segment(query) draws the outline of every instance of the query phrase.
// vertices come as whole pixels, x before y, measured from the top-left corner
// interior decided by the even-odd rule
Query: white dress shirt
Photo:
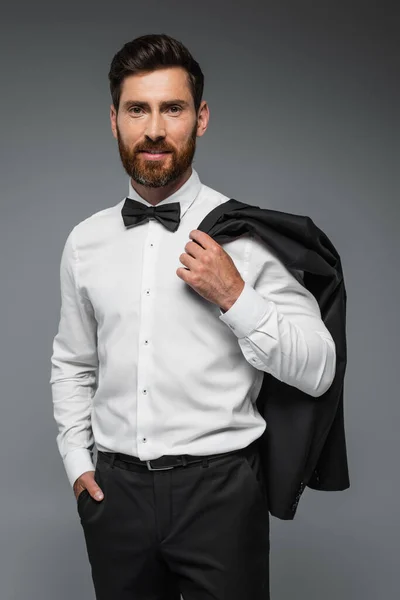
[[[131,228],[125,228],[121,214],[125,197],[118,204],[97,212],[76,225],[68,235],[62,254],[60,268],[61,306],[58,332],[54,338],[50,380],[55,418],[58,427],[57,444],[71,485],[85,471],[94,470],[93,449],[134,455],[143,460],[154,459],[166,454],[208,455],[243,448],[262,435],[267,425],[255,405],[265,372],[315,397],[322,395],[334,380],[336,359],[334,341],[322,320],[317,300],[304,286],[300,275],[289,271],[257,235],[247,234],[223,244],[245,282],[244,289],[232,307],[224,313],[219,306],[203,298],[176,274],[176,269],[183,266],[179,259],[192,231],[212,209],[230,198],[201,183],[193,166],[191,176],[181,188],[160,203],[180,202],[182,219],[176,232],[170,232],[155,218]],[[128,196],[151,207],[133,188],[129,179]]]

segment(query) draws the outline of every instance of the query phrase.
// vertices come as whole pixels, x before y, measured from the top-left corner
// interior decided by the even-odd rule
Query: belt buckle
[[[151,462],[150,460],[146,460],[146,462],[148,470],[154,471],[161,470],[165,470],[172,469],[175,467],[173,466],[167,467],[163,467],[155,468],[151,466],[150,462]]]

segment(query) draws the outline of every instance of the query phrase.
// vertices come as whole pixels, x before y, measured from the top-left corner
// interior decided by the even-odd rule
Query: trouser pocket
[[[266,485],[264,473],[260,455],[258,450],[251,454],[242,456],[242,465],[253,485],[257,487],[262,495],[262,496],[266,498]]]
[[[104,495],[103,500],[97,500],[91,496],[88,490],[84,489],[79,495],[76,501],[76,505],[78,513],[81,519],[87,521],[88,519],[93,520],[99,513],[104,511],[104,508],[107,501],[107,476],[111,467],[107,462],[98,458],[95,469],[94,475],[94,479],[101,489]]]

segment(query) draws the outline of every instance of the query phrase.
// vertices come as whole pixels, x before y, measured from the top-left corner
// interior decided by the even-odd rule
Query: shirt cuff
[[[91,453],[88,449],[84,448],[77,448],[68,452],[63,460],[68,479],[72,487],[77,478],[85,472],[91,470],[95,471],[95,467],[92,461]]]
[[[231,307],[224,314],[220,308],[219,319],[228,325],[236,336],[240,338],[248,336],[255,328],[266,312],[272,310],[273,303],[267,300],[263,297],[249,284],[245,282],[242,292]]]

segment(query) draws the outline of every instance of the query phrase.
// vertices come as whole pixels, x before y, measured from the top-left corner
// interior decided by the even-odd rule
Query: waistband
[[[112,467],[115,465],[130,470],[142,470],[146,469],[150,471],[165,470],[174,468],[185,467],[191,464],[203,463],[204,467],[208,466],[208,461],[214,461],[229,455],[250,456],[259,450],[259,444],[260,440],[256,439],[246,447],[222,453],[200,456],[186,454],[180,455],[164,455],[156,459],[148,460],[142,460],[135,456],[116,452],[105,452],[98,449],[98,459],[110,463]]]

